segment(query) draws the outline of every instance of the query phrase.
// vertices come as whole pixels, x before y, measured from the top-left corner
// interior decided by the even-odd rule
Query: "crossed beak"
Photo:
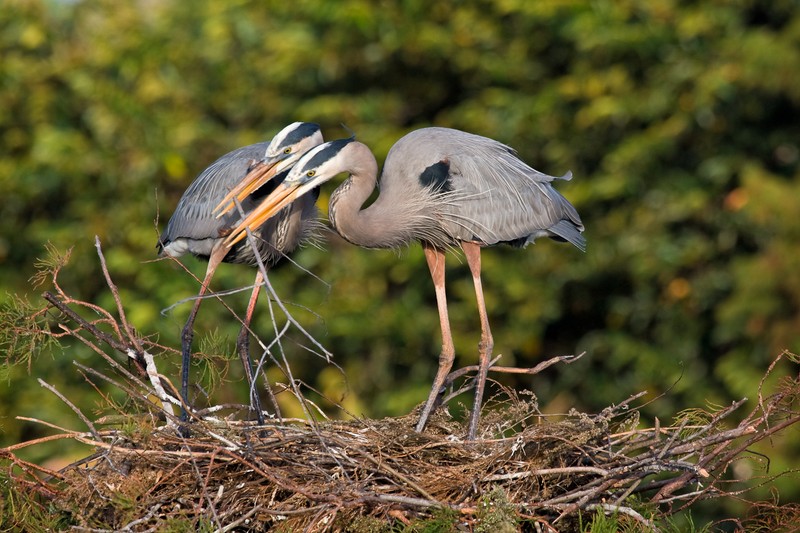
[[[234,228],[223,244],[229,248],[241,240],[246,237],[248,228],[252,231],[256,230],[284,207],[291,203],[297,198],[307,192],[307,188],[301,188],[301,184],[288,184],[284,183],[280,185],[255,208],[238,226]]]
[[[281,159],[272,159],[268,161],[260,161],[253,166],[243,180],[234,187],[226,196],[214,209],[214,213],[217,213],[216,218],[219,219],[231,210],[236,208],[236,201],[241,202],[256,190],[273,178],[278,172],[277,166]]]

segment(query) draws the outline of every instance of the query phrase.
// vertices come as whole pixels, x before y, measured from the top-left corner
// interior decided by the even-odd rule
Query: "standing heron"
[[[538,172],[519,159],[513,149],[495,140],[453,129],[433,127],[416,130],[402,137],[388,153],[380,183],[380,194],[369,207],[362,208],[377,184],[378,164],[367,146],[352,139],[335,140],[312,149],[297,162],[286,178],[231,234],[225,242],[228,247],[240,241],[246,228],[256,229],[286,205],[344,171],[350,175],[333,193],[329,202],[329,217],[332,227],[347,241],[366,248],[397,248],[416,240],[421,242],[435,287],[442,335],[442,346],[437,374],[416,428],[420,432],[424,429],[454,360],[454,346],[449,323],[445,289],[445,251],[458,245],[463,249],[473,278],[482,332],[479,347],[479,370],[476,378],[475,397],[467,434],[469,440],[475,439],[493,343],[485,306],[480,276],[482,247],[504,243],[520,248],[543,236],[572,243],[581,250],[585,250],[584,228],[576,209],[551,185],[554,179],[571,179],[571,172],[559,178]]]
[[[184,405],[188,405],[188,385],[194,322],[203,297],[218,266],[221,262],[247,264],[257,266],[258,261],[253,249],[248,243],[241,243],[233,248],[222,244],[232,227],[242,221],[238,209],[231,209],[237,200],[246,216],[257,204],[258,198],[249,194],[261,186],[256,194],[265,194],[274,188],[277,181],[267,184],[270,179],[289,168],[309,149],[322,143],[323,138],[318,124],[296,122],[281,130],[269,143],[262,142],[237,149],[221,157],[199,175],[185,191],[157,244],[160,256],[179,257],[187,253],[208,260],[208,266],[197,297],[182,332],[182,359],[181,392]],[[296,249],[301,242],[310,237],[316,224],[316,195],[309,195],[287,206],[255,233],[257,252],[266,268],[273,266],[285,255]],[[249,327],[263,280],[262,274],[259,268],[240,333],[237,340],[237,350],[242,360],[250,389],[251,406],[256,410],[259,424],[264,422],[259,400],[253,386],[254,379],[249,354]],[[249,169],[257,160],[265,163],[259,166],[260,172],[248,176]],[[181,418],[188,419],[185,407]],[[227,206],[225,213],[214,215]]]

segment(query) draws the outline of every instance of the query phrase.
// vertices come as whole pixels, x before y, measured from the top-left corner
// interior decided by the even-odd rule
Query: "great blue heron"
[[[203,296],[215,271],[221,262],[257,265],[257,260],[252,247],[244,242],[232,248],[222,243],[232,227],[242,220],[237,209],[230,209],[237,197],[245,214],[258,204],[256,198],[248,194],[292,165],[309,149],[322,143],[323,138],[318,124],[295,122],[282,130],[269,142],[262,142],[237,149],[221,157],[199,175],[185,191],[157,244],[159,255],[177,257],[188,253],[208,260],[208,266],[197,298],[182,332],[182,357],[181,390],[184,404],[188,406],[188,385],[194,322]],[[264,265],[268,268],[292,251],[305,239],[309,237],[316,222],[316,195],[309,195],[288,206],[261,228],[256,235],[258,253]],[[263,279],[259,269],[237,343],[237,349],[244,365],[250,392],[251,406],[256,410],[259,424],[264,424],[263,414],[254,388],[252,370],[248,351],[249,327]],[[247,179],[248,171],[255,161],[262,161],[259,175]],[[260,188],[257,194],[265,194],[274,188],[275,182]],[[227,206],[226,212],[218,216],[214,214]],[[181,415],[184,420],[188,417],[184,408]]]
[[[329,218],[332,226],[343,238],[354,244],[369,248],[397,248],[417,239],[421,242],[435,287],[442,335],[442,346],[437,374],[416,428],[423,431],[454,361],[454,347],[449,324],[445,288],[445,252],[458,244],[463,249],[473,278],[482,332],[479,347],[479,370],[475,383],[475,396],[467,437],[474,441],[479,420],[481,403],[493,345],[480,278],[482,247],[503,243],[522,248],[542,235],[569,242],[585,251],[584,227],[576,210],[551,184],[556,177],[538,172],[523,162],[510,147],[491,139],[457,130],[437,127],[416,130],[402,137],[388,153],[380,183],[380,194],[368,208],[361,208],[376,186],[378,171],[376,159],[367,146],[352,139],[336,140],[312,149],[297,162],[286,178],[228,237],[226,245],[233,245],[241,239],[245,228],[256,228],[284,206],[340,173],[351,174],[332,194],[329,204]],[[572,179],[569,172],[559,179]]]

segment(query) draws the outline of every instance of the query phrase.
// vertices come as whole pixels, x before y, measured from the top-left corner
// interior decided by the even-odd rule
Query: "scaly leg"
[[[481,325],[481,340],[479,346],[479,370],[476,379],[474,403],[470,419],[467,436],[468,440],[475,440],[480,414],[483,394],[493,347],[493,340],[486,310],[480,275],[481,267],[481,250],[479,245],[475,243],[461,242],[473,279]]]
[[[242,361],[245,374],[248,384],[248,394],[250,407],[256,411],[257,419],[259,425],[264,425],[265,422],[257,390],[255,386],[256,378],[253,373],[252,361],[249,351],[249,334],[250,326],[262,284],[264,279],[260,271],[256,275],[254,286],[248,305],[244,321],[237,340],[237,351]]]
[[[416,427],[417,432],[423,431],[431,414],[435,409],[443,384],[453,364],[455,356],[454,346],[449,322],[445,288],[445,256],[444,252],[428,244],[423,243],[423,247],[435,289],[440,320],[442,339],[442,346],[439,358],[439,368],[427,401],[423,409]]]
[[[191,360],[191,346],[194,334],[193,327],[202,299],[208,288],[211,279],[215,271],[228,251],[222,244],[221,239],[214,247],[209,258],[206,274],[197,297],[182,332],[182,360],[181,383],[181,392],[183,404],[181,415],[181,420],[185,422],[188,420],[187,406],[189,405],[188,391],[189,383],[189,372]]]

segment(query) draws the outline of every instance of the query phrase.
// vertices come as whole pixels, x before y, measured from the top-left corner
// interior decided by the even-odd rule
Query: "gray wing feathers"
[[[487,244],[503,242],[529,243],[539,236],[552,236],[563,239],[584,250],[585,240],[581,233],[584,228],[577,210],[551,184],[556,179],[570,180],[573,174],[569,172],[560,177],[547,175],[532,168],[519,159],[513,149],[492,139],[446,128],[427,128],[410,133],[391,150],[397,152],[394,168],[384,171],[418,176],[420,171],[433,161],[444,160],[449,161],[452,191],[440,195],[442,224],[452,237],[463,240],[477,240]]]
[[[577,247],[580,251],[586,252],[586,239],[577,228],[574,224],[566,220],[560,220],[548,229],[549,232],[561,238]]]
[[[237,149],[221,157],[204,170],[187,188],[180,200],[160,239],[164,244],[179,238],[203,239],[215,236],[220,229],[228,226],[239,215],[234,215],[217,220],[212,212],[217,205],[231,189],[244,178],[253,160],[260,160],[264,155],[269,142],[263,142]]]

